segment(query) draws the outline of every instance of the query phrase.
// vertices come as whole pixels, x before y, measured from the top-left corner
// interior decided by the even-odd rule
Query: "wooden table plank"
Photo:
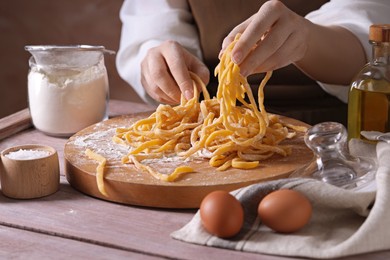
[[[120,248],[127,251],[134,251],[144,254],[151,254],[155,256],[185,259],[211,258],[238,259],[252,259],[260,256],[254,254],[215,248],[205,247],[185,243],[171,239],[169,234],[182,226],[192,218],[194,211],[188,210],[163,210],[126,206],[95,199],[77,192],[70,187],[62,177],[60,191],[50,196],[44,198],[25,201],[10,199],[0,195],[0,223],[5,223],[9,226],[15,226],[19,228],[53,235],[66,238],[77,238],[82,241],[114,248]],[[264,259],[287,259],[282,257],[259,255]],[[349,257],[344,259],[368,259],[366,254],[355,257]],[[371,254],[382,257],[390,257],[390,252]]]
[[[112,248],[65,238],[42,234],[4,226],[0,226],[0,258],[3,259],[100,259],[107,258],[107,256],[112,259],[160,259],[159,257],[142,254],[135,252]]]
[[[170,237],[170,233],[182,227],[193,217],[195,210],[166,210],[128,206],[104,201],[87,196],[73,189],[66,180],[63,165],[63,149],[67,139],[47,136],[32,128],[19,132],[0,142],[0,150],[15,145],[30,143],[36,143],[50,145],[57,150],[60,158],[61,172],[61,183],[59,191],[48,197],[30,200],[15,200],[0,195],[0,241],[11,241],[10,243],[0,248],[0,258],[2,252],[18,251],[22,253],[10,256],[23,258],[25,249],[28,257],[29,248],[41,248],[44,252],[41,256],[52,253],[56,255],[66,250],[68,255],[84,258],[84,249],[86,257],[109,258],[122,258],[134,253],[134,257],[152,257],[191,259],[264,259],[272,260],[289,258],[274,256],[254,254],[209,247],[199,246],[174,240]],[[112,114],[120,114],[143,111],[151,108],[145,105],[131,104],[121,102],[113,102],[110,107]],[[390,251],[369,254],[349,257],[342,259],[383,259],[390,258]],[[22,236],[22,242],[18,243],[18,236]],[[43,248],[46,242],[49,246]],[[67,247],[66,242],[72,245]]]
[[[145,254],[159,255],[163,257],[186,258],[192,259],[199,255],[199,246],[180,242],[170,238],[170,233],[187,223],[192,217],[195,211],[191,210],[175,211],[126,206],[92,198],[76,191],[68,185],[64,177],[61,177],[60,191],[50,196],[38,199],[21,201],[0,196],[0,223],[5,223],[10,226],[16,226],[22,229],[38,231],[42,233],[53,234],[60,237],[77,237],[81,240],[88,241],[95,241],[92,243],[121,248],[128,250],[136,250]],[[245,256],[252,258],[252,254],[205,247],[202,247],[202,255],[223,256],[227,259],[246,259]]]

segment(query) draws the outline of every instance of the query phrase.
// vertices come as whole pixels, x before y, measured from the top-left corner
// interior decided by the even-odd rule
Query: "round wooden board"
[[[174,182],[166,182],[156,179],[148,173],[139,171],[131,164],[122,164],[121,159],[127,152],[127,148],[122,145],[115,144],[112,139],[117,127],[128,127],[137,120],[146,117],[146,112],[113,118],[91,126],[77,133],[68,140],[65,146],[64,152],[67,180],[75,189],[92,196],[105,200],[132,205],[167,208],[198,208],[201,201],[210,191],[221,190],[231,191],[254,183],[287,177],[296,169],[310,162],[314,158],[311,150],[307,148],[303,140],[304,133],[300,133],[295,137],[283,143],[292,146],[292,154],[286,157],[275,155],[269,159],[262,162],[259,167],[249,170],[243,170],[231,168],[223,172],[219,172],[209,165],[208,160],[199,159],[186,162],[178,160],[159,160],[153,161],[151,166],[158,168],[160,172],[170,173],[179,165],[185,164],[191,166],[196,172],[187,174]],[[104,183],[108,196],[102,195],[97,188],[95,172],[96,172],[97,162],[88,158],[84,153],[87,148],[107,158],[107,164],[104,173]],[[297,125],[307,125],[291,118],[281,117],[283,121]]]

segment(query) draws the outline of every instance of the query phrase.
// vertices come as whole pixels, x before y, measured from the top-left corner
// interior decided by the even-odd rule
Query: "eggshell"
[[[202,223],[207,232],[211,234],[222,238],[226,238],[231,237],[237,234],[240,230],[243,224],[244,218],[244,214],[242,206],[238,200],[234,196],[229,193],[225,191],[215,191],[208,194],[202,201],[200,207],[200,215]]]
[[[310,201],[301,193],[294,190],[282,189],[270,193],[261,200],[258,207],[258,214],[263,224],[264,224],[275,231],[283,233],[289,233],[297,231],[306,225],[309,221],[312,214],[312,207]]]

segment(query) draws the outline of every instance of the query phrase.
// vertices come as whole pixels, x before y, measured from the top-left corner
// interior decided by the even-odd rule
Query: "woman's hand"
[[[181,95],[182,92],[187,100],[193,97],[193,84],[189,72],[191,71],[198,75],[205,84],[207,84],[209,80],[209,71],[205,65],[196,57],[194,56],[178,43],[173,41],[167,41],[156,47],[151,49],[150,49],[141,64],[141,82],[147,93],[154,99],[159,102],[169,104],[179,104]]]
[[[234,39],[238,32],[242,34],[232,51],[232,61],[240,65],[240,71],[243,76],[274,70],[293,64],[310,77],[315,80],[331,84],[348,85],[359,70],[366,62],[365,52],[358,38],[349,30],[337,25],[329,26],[315,24],[293,12],[278,0],[270,0],[262,5],[258,12],[245,21],[234,28],[224,40],[221,53]]]
[[[221,53],[233,40],[237,33],[242,33],[232,52],[232,58],[235,63],[240,65],[241,75],[246,76],[255,73],[264,72],[280,68],[300,60],[306,53],[309,33],[307,20],[287,8],[284,4],[277,0],[272,0],[263,4],[258,12],[234,28],[224,40]]]

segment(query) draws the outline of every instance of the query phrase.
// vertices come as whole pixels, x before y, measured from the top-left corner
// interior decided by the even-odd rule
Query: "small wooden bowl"
[[[19,199],[28,199],[37,198],[49,195],[56,192],[59,187],[59,161],[57,151],[52,147],[41,145],[24,145],[8,148],[1,152],[0,174],[1,186],[3,194],[8,197]],[[49,153],[43,157],[37,158],[33,156],[27,159],[18,158],[11,158],[8,156],[10,153],[20,151],[18,150],[39,151],[45,151]]]

